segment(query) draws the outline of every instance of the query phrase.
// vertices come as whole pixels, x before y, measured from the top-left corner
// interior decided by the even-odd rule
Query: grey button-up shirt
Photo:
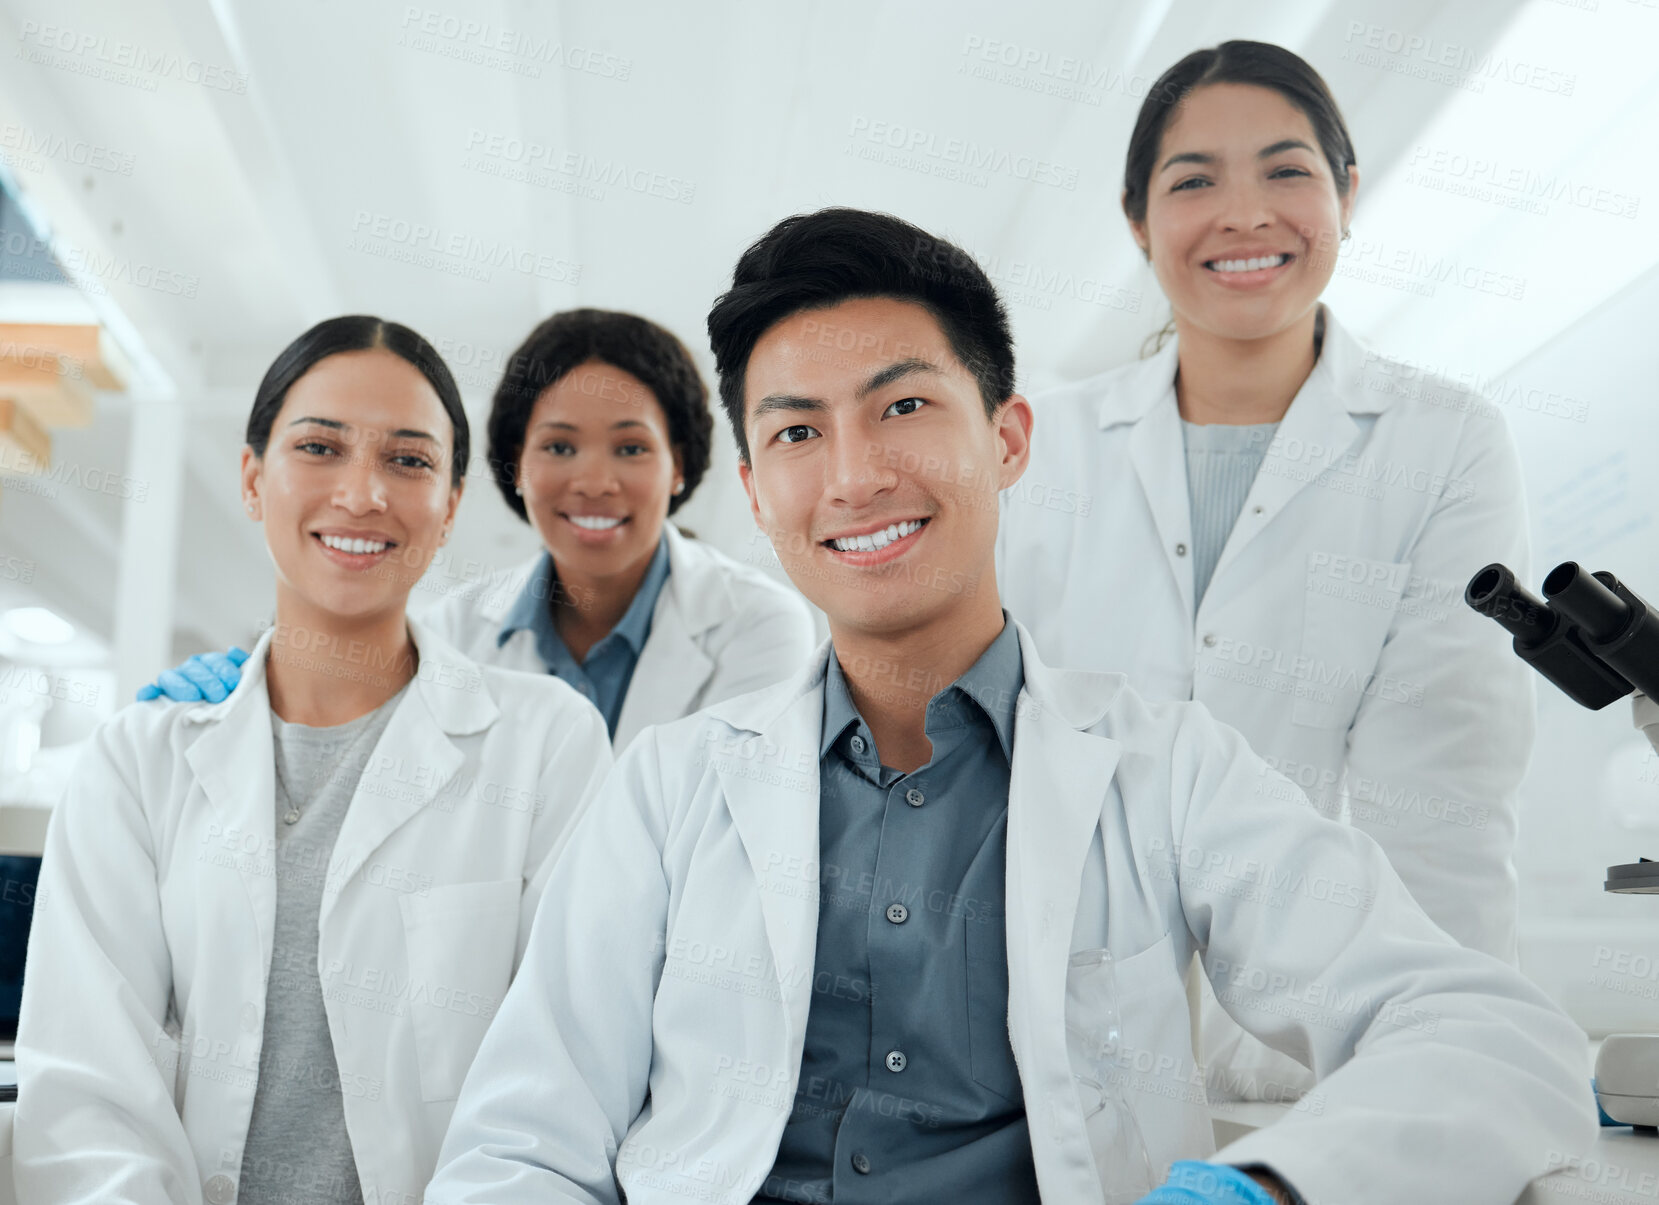
[[[549,673],[561,678],[594,703],[606,720],[610,735],[614,738],[621,711],[639,655],[649,635],[656,604],[670,571],[665,533],[629,607],[613,629],[590,649],[585,659],[578,662],[553,625],[550,601],[557,587],[557,575],[550,553],[545,552],[506,616],[496,639],[501,646],[519,629],[528,629],[533,634],[537,650]]]
[[[1007,810],[1016,705],[1024,677],[1016,629],[1006,616],[1002,632],[966,674],[930,698],[924,723],[933,751],[928,764],[906,775],[880,764],[870,730],[858,713],[835,655],[828,663],[821,745],[820,858],[822,880],[814,984],[797,1095],[773,1169],[756,1202],[1033,1202],[1038,1196],[1021,1088],[1006,1028],[1008,981],[1004,914]]]

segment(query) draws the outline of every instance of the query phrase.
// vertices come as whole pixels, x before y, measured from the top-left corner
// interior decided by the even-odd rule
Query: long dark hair
[[[1123,209],[1136,224],[1145,221],[1149,185],[1167,125],[1181,103],[1197,88],[1229,82],[1268,88],[1280,94],[1307,117],[1332,172],[1338,195],[1345,198],[1350,186],[1349,168],[1356,164],[1353,144],[1336,102],[1324,80],[1303,58],[1276,44],[1249,41],[1229,41],[1212,48],[1192,52],[1166,71],[1150,89],[1140,109],[1129,143],[1124,170]]]
[[[366,314],[334,317],[316,324],[288,345],[275,359],[259,385],[247,423],[245,441],[257,457],[264,457],[274,421],[291,386],[317,363],[334,354],[380,348],[392,353],[417,368],[433,387],[453,427],[452,486],[461,484],[471,450],[468,422],[454,378],[439,354],[425,338],[406,326]]]

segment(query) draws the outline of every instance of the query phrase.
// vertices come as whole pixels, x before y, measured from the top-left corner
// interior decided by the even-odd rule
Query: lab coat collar
[[[664,610],[664,598],[671,598],[687,634],[694,637],[735,614],[736,600],[719,565],[669,520],[664,523],[663,536],[667,546],[669,572],[652,619],[653,631]],[[540,549],[535,555],[512,569],[494,574],[479,592],[478,614],[494,625],[502,624],[547,554]]]
[[[415,686],[396,709],[362,772],[331,860],[320,922],[326,919],[341,888],[393,831],[434,801],[465,760],[450,737],[470,735],[488,727],[501,714],[480,669],[421,622],[409,618],[407,627],[420,657]],[[274,768],[266,666],[275,628],[264,633],[243,668],[242,681],[226,703],[194,706],[184,719],[207,728],[187,749],[186,759],[228,830],[256,835],[266,850],[275,849]],[[268,868],[253,860],[239,863],[267,957],[270,949],[275,905],[275,880]]]
[[[1328,306],[1322,306],[1326,326],[1319,359],[1301,393],[1318,393],[1322,402],[1350,414],[1373,414],[1387,411],[1398,391],[1366,387],[1380,358],[1366,348],[1337,319]],[[1178,337],[1171,337],[1157,352],[1143,360],[1110,371],[1099,378],[1105,391],[1097,411],[1100,428],[1141,421],[1153,407],[1168,398],[1178,367]]]

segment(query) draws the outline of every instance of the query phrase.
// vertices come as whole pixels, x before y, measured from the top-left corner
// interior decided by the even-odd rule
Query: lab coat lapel
[[[248,895],[265,957],[272,948],[276,898],[274,852],[275,846],[274,755],[265,667],[272,635],[268,630],[246,661],[239,687],[224,703],[198,705],[188,719],[205,724],[205,730],[189,747],[185,755],[198,784],[209,799],[224,833],[241,835],[234,848],[261,850],[257,855],[239,854],[235,863]]]
[[[724,573],[717,572],[704,549],[667,522],[663,529],[668,548],[669,573],[653,613],[651,629],[640,655],[619,716],[613,747],[620,752],[644,727],[673,721],[689,713],[714,672],[715,664],[697,641],[706,630],[730,617],[737,607]]]
[[[1065,1015],[1068,961],[1086,861],[1121,752],[1118,742],[1086,731],[1099,719],[1117,688],[1113,678],[1052,670],[1041,663],[1024,627],[1019,628],[1026,681],[1017,718],[1010,787],[1007,862],[1007,943],[1010,981],[1009,1026],[1020,1069],[1034,1145],[1056,1153],[1042,1185],[1045,1198],[1081,1201],[1098,1199],[1099,1189],[1068,1060]]]
[[[740,732],[727,744],[711,745],[707,754],[716,771],[730,815],[755,876],[765,926],[794,1045],[804,1032],[813,976],[819,896],[819,742],[823,704],[822,680],[814,688],[795,694],[784,709],[759,727]]]
[[[419,652],[420,665],[416,678],[388,722],[361,775],[333,851],[319,923],[326,922],[343,888],[378,848],[409,819],[439,802],[438,798],[464,764],[465,754],[451,737],[479,732],[499,715],[479,668],[413,619],[408,627]],[[470,784],[461,783],[449,792],[458,804]]]
[[[1352,417],[1335,374],[1334,355],[1323,353],[1283,418],[1219,558],[1212,579],[1218,578],[1232,560],[1329,466],[1339,465],[1361,430]],[[1331,353],[1332,332],[1327,328],[1325,352]]]
[[[613,744],[620,751],[646,726],[668,722],[686,714],[713,672],[714,664],[693,639],[677,601],[666,584],[652,619],[651,631],[640,654],[623,703]]]
[[[1191,547],[1191,525],[1184,452],[1179,413],[1174,396],[1174,353],[1168,350],[1146,364],[1136,379],[1136,392],[1156,393],[1155,401],[1141,412],[1128,439],[1130,460],[1158,533],[1158,540],[1189,615],[1193,613],[1193,587],[1190,555],[1177,554],[1177,547]]]

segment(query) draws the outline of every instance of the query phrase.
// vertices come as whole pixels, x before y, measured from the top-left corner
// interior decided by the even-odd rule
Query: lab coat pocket
[[[965,954],[967,962],[967,1003],[970,1070],[975,1083],[1011,1102],[1020,1095],[1019,1079],[1008,1032],[1008,972],[1005,916],[1000,912],[984,911],[965,916]]]
[[[1145,1136],[1149,1101],[1156,1107],[1178,1094],[1167,1081],[1180,1078],[1188,1024],[1181,980],[1173,965],[1172,942],[1167,932],[1148,948],[1120,960],[1105,948],[1075,951],[1068,960],[1066,998],[1066,1034],[1068,1054],[1090,1146],[1109,1205],[1138,1200],[1155,1186],[1154,1167]]]
[[[461,883],[430,888],[425,895],[404,895],[400,899],[409,960],[408,1003],[417,1052],[423,1101],[441,1101],[454,1099],[510,981],[516,939],[522,883],[517,879]]]
[[[1379,692],[1387,698],[1395,686],[1376,675],[1378,661],[1410,573],[1410,562],[1390,562],[1311,551],[1308,556],[1301,649],[1292,672],[1295,686],[1294,723],[1309,727],[1345,729],[1351,724],[1365,695]]]

